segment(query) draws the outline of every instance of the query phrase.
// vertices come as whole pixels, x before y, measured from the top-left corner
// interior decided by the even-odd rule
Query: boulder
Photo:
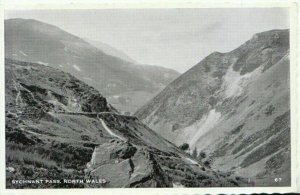
[[[104,179],[108,182],[104,187],[169,187],[173,185],[169,180],[167,176],[156,161],[151,153],[145,148],[137,146],[134,146],[128,143],[121,141],[114,141],[112,142],[103,144],[95,148],[91,162],[88,163],[88,168],[86,173],[93,178],[100,179]]]

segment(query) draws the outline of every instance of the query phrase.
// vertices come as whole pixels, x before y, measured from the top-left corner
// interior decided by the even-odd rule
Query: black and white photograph
[[[10,189],[130,188],[151,188],[286,187],[292,187],[291,79],[290,46],[290,9],[286,7],[265,7],[227,8],[91,9],[4,9],[5,87],[5,188]]]

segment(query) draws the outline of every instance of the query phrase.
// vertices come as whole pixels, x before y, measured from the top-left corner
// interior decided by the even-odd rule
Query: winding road
[[[99,120],[100,120],[102,125],[107,132],[111,135],[115,137],[124,141],[127,141],[125,138],[119,135],[118,135],[111,130],[106,124],[103,119],[99,118]]]

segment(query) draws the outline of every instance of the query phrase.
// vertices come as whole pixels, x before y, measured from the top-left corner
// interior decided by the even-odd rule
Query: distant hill
[[[125,61],[130,62],[136,64],[138,63],[130,57],[124,52],[105,43],[99,41],[91,40],[87,38],[83,39],[95,47],[107,54],[112,56],[117,57]]]
[[[185,142],[195,149],[208,153],[214,160],[213,166],[225,170],[230,170],[252,176],[257,184],[262,186],[277,185],[271,178],[280,177],[284,178],[284,182],[279,185],[289,185],[290,181],[290,119],[289,52],[289,30],[272,30],[256,34],[248,41],[233,51],[226,53],[215,52],[211,54],[167,86],[164,90],[136,112],[136,116],[165,138],[179,145]]]
[[[160,67],[135,64],[107,54],[96,47],[90,44],[81,38],[73,35],[55,26],[31,19],[10,19],[5,21],[5,57],[23,61],[32,62],[60,69],[69,73],[99,90],[108,98],[108,101],[123,112],[127,111],[132,112],[145,103],[180,74],[176,71]]]

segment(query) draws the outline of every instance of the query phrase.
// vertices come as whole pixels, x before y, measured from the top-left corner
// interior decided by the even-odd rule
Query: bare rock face
[[[90,94],[82,106],[82,111],[87,112],[98,112],[109,111],[109,109],[107,103],[106,98],[103,97],[98,95],[99,94]]]
[[[122,141],[117,141],[113,140],[113,142],[103,144],[95,148],[91,162],[88,163],[88,168],[90,176],[94,178],[105,178],[107,183],[104,187],[171,187],[172,183],[168,179],[167,175],[163,171],[155,160],[152,154],[144,148],[140,148],[138,149],[130,144],[126,143]]]

